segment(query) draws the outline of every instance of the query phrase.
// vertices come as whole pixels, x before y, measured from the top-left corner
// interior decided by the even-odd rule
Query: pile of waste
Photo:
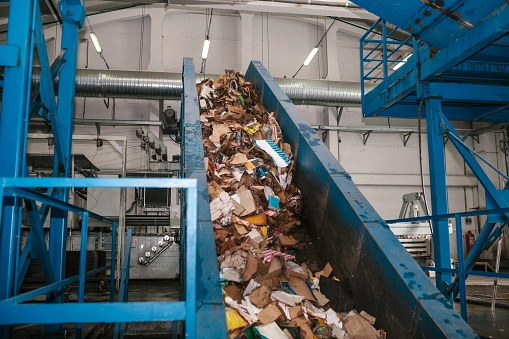
[[[225,304],[227,324],[230,338],[268,338],[272,339],[303,338],[385,338],[385,331],[374,329],[375,318],[364,312],[357,313],[353,308],[353,302],[338,301],[337,293],[339,281],[333,277],[332,267],[328,264],[320,271],[312,271],[306,263],[297,264],[295,256],[302,244],[292,235],[292,231],[301,227],[302,196],[293,182],[294,162],[291,146],[284,142],[281,130],[275,116],[258,103],[258,98],[251,83],[247,82],[241,73],[226,70],[225,74],[212,79],[206,79],[197,85],[210,206]],[[329,293],[324,290],[325,285],[329,286]]]

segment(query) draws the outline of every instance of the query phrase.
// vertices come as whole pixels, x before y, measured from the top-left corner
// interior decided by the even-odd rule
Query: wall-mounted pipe
[[[182,88],[182,77],[180,73],[137,71],[105,70],[79,69],[76,75],[76,97],[83,97],[124,98],[158,100],[180,100]],[[356,82],[330,81],[324,80],[311,80],[276,78],[277,82],[290,99],[297,105],[312,105],[337,107],[341,106],[354,107],[361,107],[361,101],[360,84]],[[33,84],[37,85],[39,81],[39,71],[33,70]],[[196,81],[200,81],[207,77],[215,77],[215,75],[196,74]],[[58,77],[55,81],[55,90],[57,90]],[[367,87],[368,91],[373,87]]]

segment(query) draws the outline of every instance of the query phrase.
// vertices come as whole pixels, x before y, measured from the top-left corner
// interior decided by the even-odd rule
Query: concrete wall
[[[204,10],[196,9],[186,11],[157,9],[148,7],[142,20],[142,11],[138,8],[90,17],[90,21],[104,49],[104,55],[112,69],[136,69],[181,72],[183,56],[193,57],[196,69],[200,69],[206,19]],[[321,17],[295,17],[270,13],[240,13],[236,11],[214,11],[210,34],[211,45],[206,67],[206,73],[219,73],[227,69],[236,69],[244,72],[250,59],[262,60],[274,77],[292,77],[332,21]],[[418,135],[412,135],[405,148],[401,134],[371,134],[365,146],[359,133],[334,133],[329,134],[326,141],[332,152],[351,175],[359,187],[383,218],[397,218],[401,207],[403,194],[420,190]],[[303,67],[296,78],[359,81],[359,39],[361,31],[336,22],[320,46],[320,52],[308,67]],[[484,207],[484,193],[449,142],[446,146],[449,206],[450,212],[460,212]],[[117,119],[158,119],[158,102],[117,99],[114,115]],[[367,126],[417,127],[417,120],[363,118],[359,108],[344,108],[340,126]],[[133,128],[117,127],[106,127],[100,132],[104,135],[122,135],[128,137],[128,170],[145,169],[146,157],[139,147]],[[490,133],[481,137],[479,144],[468,138],[467,142],[501,170],[506,171],[506,162],[497,145],[502,135]],[[106,145],[101,150],[92,145],[75,144],[75,150],[83,153],[97,165],[105,169],[118,168],[119,156]],[[106,107],[102,99],[76,99],[76,118],[113,118],[113,109]],[[336,125],[335,109],[298,105],[298,110],[310,124]],[[90,43],[88,50],[88,68],[106,68]],[[425,182],[429,183],[426,136],[422,135],[422,147]],[[50,48],[57,49],[53,37],[59,39],[59,27],[48,29],[46,33]],[[86,67],[87,43],[80,42],[78,67]],[[48,152],[48,146],[41,142],[30,144],[30,151]],[[76,127],[75,134],[96,134],[95,127]],[[177,153],[179,147],[165,137],[165,143],[172,152]],[[465,226],[465,230],[472,229],[476,235],[478,221],[474,219],[472,223]],[[495,175],[490,175],[497,187],[502,188],[504,183]],[[89,31],[88,25],[80,35],[85,39]],[[462,123],[458,128],[473,128],[478,127]],[[169,103],[175,108],[180,111],[179,103]],[[455,257],[455,246],[453,241],[453,257]]]

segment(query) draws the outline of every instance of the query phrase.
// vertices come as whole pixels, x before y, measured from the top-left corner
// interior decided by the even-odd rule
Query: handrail
[[[465,269],[465,264],[463,243],[462,220],[463,217],[471,217],[506,214],[509,213],[509,207],[504,208],[492,209],[468,212],[463,212],[426,216],[410,218],[386,220],[386,223],[390,224],[402,222],[409,223],[416,222],[454,219],[456,228],[456,240],[458,263],[458,268],[454,269],[446,267],[440,267],[420,266],[423,270],[447,273],[457,273],[459,289],[461,317],[468,322],[468,318],[466,300],[466,278],[470,275],[509,279],[509,274],[494,272],[496,273],[490,272],[474,271]]]
[[[373,80],[382,82],[386,97],[388,98],[389,86],[387,80],[391,71],[388,65],[402,62],[402,60],[393,60],[389,58],[393,57],[403,46],[413,46],[413,42],[409,42],[413,39],[412,35],[408,36],[405,40],[401,41],[394,39],[392,35],[401,30],[396,26],[388,32],[386,20],[378,19],[366,32],[360,39],[360,50],[361,92],[361,99],[364,103],[365,93],[365,83]],[[381,38],[368,38],[379,25],[382,29]],[[382,46],[382,58],[371,57]],[[382,66],[382,75],[378,76],[379,75],[372,76],[376,71],[380,70]],[[373,66],[368,72],[366,69],[368,64],[372,64]],[[366,55],[364,49],[368,47],[370,50]],[[389,51],[389,46],[393,46],[392,51]]]
[[[119,179],[71,178],[0,178],[0,221],[5,194],[33,200],[42,201],[50,206],[82,215],[82,232],[79,275],[41,287],[35,290],[0,301],[0,325],[9,325],[33,323],[51,324],[69,322],[76,322],[76,337],[82,337],[82,323],[96,322],[113,323],[124,323],[132,321],[186,321],[185,331],[187,337],[195,337],[196,329],[196,281],[189,281],[196,278],[197,232],[197,179],[145,179],[123,178]],[[114,280],[116,249],[116,222],[76,206],[54,199],[34,190],[34,188],[48,188],[50,187],[70,188],[75,187],[121,188],[137,188],[141,187],[158,188],[184,188],[186,192],[185,228],[189,238],[186,250],[186,295],[185,302],[173,302],[169,303],[151,302],[131,304],[121,301],[126,301],[129,271],[129,247],[126,247],[125,261],[122,273],[123,294],[116,303],[114,299]],[[110,265],[86,272],[86,262],[88,227],[89,217],[112,224],[112,259]],[[107,269],[111,268],[110,283],[110,303],[84,303],[84,291],[86,278]],[[27,305],[22,303],[42,294],[57,290],[78,280],[78,304],[33,304]],[[150,310],[150,320],[146,316],[139,309]],[[11,227],[15,235],[16,225],[1,225],[1,227]],[[12,255],[19,255],[18,250],[13,248]],[[132,230],[128,230],[128,241]],[[98,322],[98,314],[102,315]],[[42,247],[47,244],[37,244]],[[105,312],[111,309],[115,312]],[[121,325],[120,331],[125,330]],[[73,310],[69,312],[71,305]]]

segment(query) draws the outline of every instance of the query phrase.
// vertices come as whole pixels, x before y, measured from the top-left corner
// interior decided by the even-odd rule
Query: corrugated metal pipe
[[[83,97],[124,98],[158,100],[181,100],[182,77],[180,73],[137,71],[79,69],[76,76],[76,97]],[[341,106],[354,107],[361,107],[361,101],[360,84],[355,82],[332,81],[322,80],[308,80],[280,78],[275,79],[282,89],[296,105],[312,105],[337,107]],[[207,77],[215,78],[215,75],[196,74],[196,78],[198,82]],[[33,84],[37,85],[39,81],[39,72],[34,69]],[[57,89],[58,77],[55,81],[55,90]]]

